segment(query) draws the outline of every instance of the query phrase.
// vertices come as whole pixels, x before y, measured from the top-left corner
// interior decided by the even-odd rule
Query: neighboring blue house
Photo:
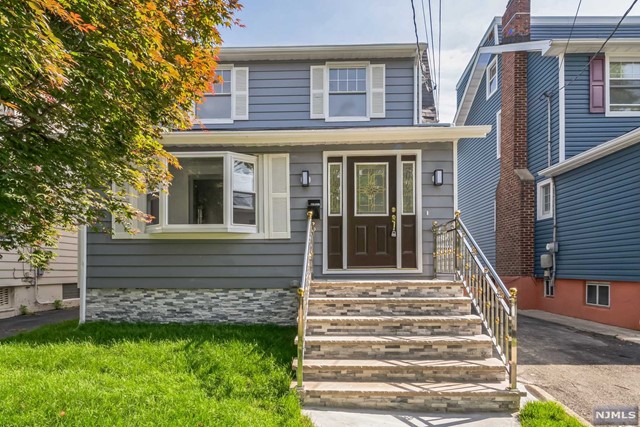
[[[156,218],[152,224],[136,223],[140,233],[132,236],[116,225],[114,237],[93,232],[88,235],[86,281],[86,319],[162,321],[214,321],[295,324],[297,305],[295,283],[301,280],[308,208],[318,202],[320,215],[316,237],[315,273],[317,278],[433,278],[432,222],[452,219],[454,210],[454,141],[463,137],[484,137],[489,127],[456,127],[423,122],[434,113],[433,97],[425,92],[421,60],[414,43],[376,45],[222,48],[218,70],[224,81],[196,107],[193,131],[165,134],[163,144],[178,157],[183,169],[171,169],[174,178],[168,193],[141,195],[131,201]],[[434,185],[432,177],[437,169],[442,173],[442,185]]]
[[[456,126],[491,125],[492,130],[485,139],[462,139],[457,146],[457,204],[463,219],[489,259],[502,277],[520,289],[520,308],[533,308],[640,330],[640,181],[640,17],[627,17],[598,55],[594,57],[619,21],[620,17],[578,17],[572,30],[573,17],[530,17],[530,1],[514,0],[509,2],[505,16],[492,21],[457,86],[458,108],[454,122]]]

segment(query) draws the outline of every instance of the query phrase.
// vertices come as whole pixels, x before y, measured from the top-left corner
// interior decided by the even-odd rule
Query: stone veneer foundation
[[[126,288],[106,289],[87,289],[87,306],[86,317],[88,321],[106,320],[111,321],[169,323],[230,323],[295,325],[297,303],[296,290],[292,288],[286,289],[138,289]]]

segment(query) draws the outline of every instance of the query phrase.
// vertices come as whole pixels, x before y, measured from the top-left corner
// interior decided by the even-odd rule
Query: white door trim
[[[387,274],[391,275],[404,274],[419,274],[423,272],[422,207],[422,149],[393,149],[391,150],[373,150],[323,151],[323,186],[322,217],[323,224],[322,231],[322,275],[363,274]],[[347,197],[343,197],[343,268],[339,270],[328,270],[328,238],[327,233],[328,229],[326,225],[328,221],[328,157],[341,157],[343,161],[343,173],[346,173],[346,167],[347,157],[358,156],[394,156],[401,161],[401,155],[416,155],[415,184],[416,236],[416,246],[417,268],[413,269],[393,268],[383,268],[375,269],[367,268],[361,269],[347,268],[347,255],[346,244],[347,238],[346,215]],[[402,206],[402,196],[401,167],[397,169],[397,190],[398,234],[397,265],[401,265],[401,212],[399,207]],[[347,193],[343,190],[343,196]],[[343,185],[347,184],[345,179]]]

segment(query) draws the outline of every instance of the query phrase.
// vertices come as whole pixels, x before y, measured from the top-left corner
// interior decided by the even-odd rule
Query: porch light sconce
[[[308,170],[303,170],[301,174],[300,180],[302,187],[309,187],[311,181],[310,178],[310,174]]]
[[[432,179],[434,187],[435,186],[442,186],[443,184],[443,169],[438,169],[434,170]]]

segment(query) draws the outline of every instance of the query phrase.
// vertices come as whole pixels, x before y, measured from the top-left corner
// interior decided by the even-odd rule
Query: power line
[[[442,36],[442,0],[439,0],[438,12],[439,16],[438,17],[438,67],[436,84],[439,88],[441,81],[441,48],[442,42],[441,44]],[[436,94],[437,95],[436,110],[436,120],[439,116],[440,98],[440,90],[438,90]]]
[[[432,11],[431,0],[428,0],[429,18],[429,25],[430,29],[431,41],[432,43],[428,46],[431,50],[431,54],[433,61],[433,63],[429,65],[432,66],[434,70],[435,70],[437,66],[435,60],[435,52],[434,47],[435,41],[433,33],[433,26]],[[434,88],[434,90],[437,90],[437,87],[439,82],[436,81]]]
[[[568,49],[572,36],[575,26],[577,19],[581,6],[582,0],[579,0],[579,1],[574,17],[572,25],[570,31],[569,36],[566,43],[560,63],[560,67],[561,69],[563,63],[564,63],[566,53]]]
[[[412,13],[413,17],[413,23],[415,36],[417,49],[418,54],[420,57],[420,51],[419,38],[417,26],[416,15],[415,9],[414,0],[411,0]]]
[[[631,11],[638,1],[639,0],[634,0],[631,5],[626,11],[617,24],[613,30],[598,50],[595,55],[593,55],[589,61],[571,81],[559,89],[558,92],[564,89],[569,86],[577,80],[590,65],[593,61],[602,51],[611,38],[612,38],[617,31],[624,20]]]
[[[426,49],[427,56],[427,60],[429,65],[428,69],[429,73],[429,85],[428,89],[433,91],[433,75],[432,68],[435,61],[433,57],[430,52],[430,48],[432,45],[433,40],[429,41],[429,33],[427,27],[426,15],[424,3],[424,0],[421,0],[421,8],[423,21],[423,25],[426,41],[427,39],[427,51]]]

